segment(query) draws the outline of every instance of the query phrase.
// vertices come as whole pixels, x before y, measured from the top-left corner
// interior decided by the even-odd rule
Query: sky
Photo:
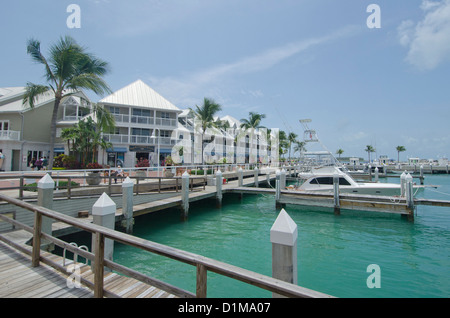
[[[400,160],[415,157],[436,159],[450,156],[450,78],[450,0],[193,0],[69,0],[3,0],[0,13],[0,87],[25,86],[27,82],[45,84],[42,66],[34,63],[26,52],[26,41],[32,37],[41,41],[42,52],[47,55],[49,46],[65,35],[70,35],[89,52],[110,63],[110,71],[105,78],[113,92],[140,79],[181,109],[201,105],[205,97],[212,98],[222,106],[221,116],[229,115],[238,119],[247,118],[250,111],[266,114],[262,126],[296,133],[303,140],[303,129],[299,119],[312,119],[309,128],[316,130],[319,138],[329,151],[344,150],[343,156],[357,156],[367,159],[366,145],[376,148],[375,156],[385,155],[397,160],[396,146],[404,146],[407,151],[400,153]],[[105,97],[87,93],[94,103]],[[67,9],[72,4],[78,5],[79,13]]]

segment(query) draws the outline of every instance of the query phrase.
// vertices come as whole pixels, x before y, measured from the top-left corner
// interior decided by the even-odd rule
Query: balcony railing
[[[154,118],[153,116],[149,117],[145,116],[137,116],[135,115],[131,116],[123,114],[115,114],[112,116],[114,116],[116,123],[128,123],[144,125],[151,126],[159,126],[176,127],[177,125],[177,120],[175,119],[159,118],[160,117]]]
[[[128,136],[130,135],[110,134],[103,134],[103,138],[107,141],[114,143],[136,144],[157,145],[158,143],[158,137],[134,135]],[[159,140],[160,145],[175,145],[175,140],[173,140],[169,137],[160,137]]]
[[[19,141],[20,139],[20,131],[4,130],[0,130],[0,140],[8,140]]]

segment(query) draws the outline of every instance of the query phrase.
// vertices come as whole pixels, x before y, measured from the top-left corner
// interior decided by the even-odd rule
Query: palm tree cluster
[[[92,117],[88,117],[79,121],[76,125],[70,128],[66,128],[62,130],[61,137],[63,140],[67,141],[68,145],[69,153],[72,153],[74,156],[79,155],[81,164],[85,167],[88,163],[88,162],[95,163],[96,154],[99,147],[104,150],[112,147],[112,143],[105,140],[102,135],[104,132],[108,132],[114,129],[115,125],[115,121],[113,115],[104,108],[94,104],[93,113],[96,119],[96,122]]]
[[[279,155],[282,156],[288,152],[289,152],[289,155],[288,160],[291,161],[292,159],[291,154],[291,150],[293,150],[293,154],[295,155],[295,153],[305,151],[305,142],[298,140],[298,135],[293,132],[288,133],[287,135],[285,131],[280,130],[279,135],[279,140],[280,146],[279,151]],[[292,145],[294,145],[293,149],[292,149]]]

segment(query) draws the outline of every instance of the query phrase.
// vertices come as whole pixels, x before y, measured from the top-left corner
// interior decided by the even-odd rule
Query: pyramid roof
[[[181,110],[159,94],[149,86],[141,80],[138,80],[134,82],[106,97],[98,102],[104,104],[122,105],[133,106],[147,108],[166,110],[176,111],[181,112]]]

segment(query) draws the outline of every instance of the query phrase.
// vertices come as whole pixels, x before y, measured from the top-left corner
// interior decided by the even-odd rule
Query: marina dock
[[[207,270],[247,282],[284,295],[306,297],[329,297],[297,286],[284,285],[277,280],[263,278],[250,272],[219,262],[136,238],[129,234],[104,228],[93,223],[93,217],[90,212],[93,202],[99,197],[71,199],[69,205],[67,199],[55,198],[52,210],[0,194],[0,199],[14,205],[14,209],[4,203],[0,207],[0,224],[11,223],[12,229],[0,235],[0,240],[20,251],[21,256],[11,256],[12,250],[2,243],[0,247],[0,262],[8,267],[12,278],[0,277],[0,281],[6,284],[18,284],[15,290],[1,285],[0,296],[17,295],[31,297],[40,295],[44,285],[36,277],[36,290],[30,286],[21,286],[19,277],[33,277],[37,264],[42,263],[54,269],[45,269],[39,274],[57,283],[49,283],[52,287],[47,295],[51,297],[193,297],[206,297],[205,276]],[[395,213],[412,217],[415,205],[450,206],[450,201],[414,199],[414,206],[404,198],[342,194],[337,195],[322,193],[302,193],[279,188],[280,175],[273,170],[246,172],[246,178],[235,174],[230,179],[220,176],[208,178],[207,183],[191,187],[189,181],[183,185],[183,179],[174,181],[176,188],[169,191],[160,189],[157,193],[133,195],[132,217],[178,207],[186,217],[189,212],[184,207],[190,203],[207,199],[215,200],[216,204],[220,206],[223,194],[256,195],[269,195],[274,197],[277,208],[292,204],[297,205],[327,207],[335,210],[338,201],[339,214],[341,209]],[[96,253],[83,251],[57,238],[78,231],[88,231],[101,240],[110,239],[154,253],[166,256],[197,267],[197,280],[198,288],[196,293],[182,290],[139,273],[115,263]],[[70,275],[64,258],[43,251],[38,252],[32,248],[36,243],[37,234],[43,240],[49,240],[55,244],[78,254],[91,262],[91,266],[81,266],[81,281],[91,289],[71,291],[59,289]],[[118,204],[114,212],[114,223],[121,225],[127,218],[122,195],[111,196]],[[54,219],[51,236],[42,232],[41,222],[43,216]],[[125,275],[114,276],[109,272],[103,270],[103,265]],[[68,206],[72,209],[69,214],[54,212]],[[295,174],[295,169],[286,169],[285,178]],[[103,263],[101,268],[92,266],[97,261]],[[62,280],[55,275],[54,270],[62,274]],[[87,212],[88,216],[80,216],[80,212]],[[105,245],[94,245],[102,250]],[[29,211],[24,214],[21,209]],[[126,276],[135,280],[130,280]]]

